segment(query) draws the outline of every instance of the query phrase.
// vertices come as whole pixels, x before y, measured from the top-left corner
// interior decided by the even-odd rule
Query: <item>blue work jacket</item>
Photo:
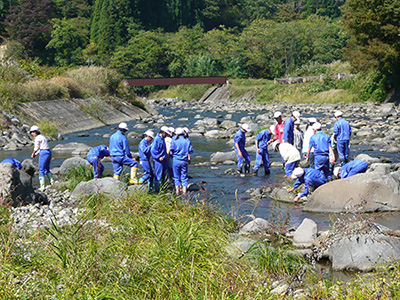
[[[321,185],[325,184],[327,180],[323,173],[321,171],[314,169],[310,168],[306,168],[303,175],[294,182],[293,188],[295,189],[301,185],[301,184],[305,184],[305,188],[303,192],[300,196],[302,197],[308,195],[309,191],[309,187],[313,186],[318,187]]]
[[[173,139],[171,142],[170,152],[173,156],[174,160],[187,161],[188,161],[188,155],[193,153],[193,148],[191,143],[189,139],[185,139],[183,136],[179,136],[178,139]]]
[[[139,156],[141,161],[149,161],[151,157],[151,144],[149,144],[149,141],[145,138],[143,138],[139,145],[138,149],[139,151]]]
[[[335,122],[334,127],[334,131],[333,129],[334,135],[337,141],[349,141],[352,131],[349,122],[348,122],[341,117]]]
[[[106,156],[109,156],[110,154],[110,153],[106,145],[100,145],[93,148],[88,152],[87,157],[87,158],[92,157],[96,157],[100,159],[102,159]]]
[[[268,129],[266,129],[261,131],[257,134],[256,139],[258,142],[258,148],[260,149],[267,150],[268,148],[268,142],[271,138],[272,135],[271,134]]]
[[[331,140],[330,136],[320,131],[318,131],[313,135],[311,137],[309,143],[309,148],[313,148],[314,146],[314,155],[329,155],[329,146],[331,146]]]
[[[348,163],[341,167],[340,172],[340,177],[342,178],[346,178],[355,175],[359,173],[362,173],[366,171],[368,167],[368,165],[365,161],[359,160],[355,160]]]
[[[119,130],[117,132],[113,134],[110,138],[109,150],[111,156],[126,156],[132,159],[132,155],[131,155],[127,137]]]
[[[241,151],[241,152],[245,149],[246,139],[245,133],[240,129],[239,129],[235,135],[234,138],[235,149],[236,148],[236,144],[238,144],[238,146]]]
[[[22,169],[22,165],[18,160],[11,158],[7,158],[5,159],[0,163],[9,163],[11,164],[18,169]]]
[[[284,125],[282,142],[287,142],[291,144],[293,144],[294,140],[294,121],[292,117],[288,118],[290,119],[287,119]]]
[[[162,157],[164,161],[167,157],[166,145],[164,140],[160,134],[157,134],[151,146],[151,154],[153,158],[153,159],[157,160]]]

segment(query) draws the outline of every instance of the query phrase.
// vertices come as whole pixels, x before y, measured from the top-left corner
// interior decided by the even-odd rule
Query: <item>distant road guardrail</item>
[[[138,86],[161,85],[175,85],[198,84],[225,84],[228,78],[220,76],[222,77],[187,77],[165,78],[147,78],[129,79],[125,79],[128,86]]]

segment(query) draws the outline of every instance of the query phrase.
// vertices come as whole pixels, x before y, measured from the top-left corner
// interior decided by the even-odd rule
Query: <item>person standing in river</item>
[[[304,133],[300,128],[300,120],[296,120],[294,123],[294,144],[295,148],[299,151],[300,155],[303,147]]]
[[[250,126],[247,124],[243,124],[239,130],[237,132],[234,137],[234,147],[237,157],[238,162],[237,165],[237,172],[238,174],[242,173],[243,161],[245,161],[245,173],[249,173],[250,171],[250,157],[248,153],[245,148],[246,141],[246,137],[245,134],[250,131]]]
[[[165,179],[167,168],[167,154],[166,145],[164,140],[168,133],[168,127],[163,126],[155,138],[151,146],[151,154],[153,159],[154,171],[154,186],[155,192],[160,193],[160,185]]]
[[[341,166],[342,166],[348,162],[349,154],[349,142],[351,135],[352,131],[349,122],[343,119],[342,115],[343,115],[341,111],[336,111],[334,115],[336,120],[337,120],[334,125],[334,129],[333,131],[335,140],[337,141],[337,149],[340,161],[341,161]]]
[[[274,125],[272,125],[268,128],[259,132],[256,137],[255,141],[256,151],[256,158],[255,165],[253,169],[253,175],[257,177],[258,169],[260,168],[261,164],[263,164],[265,173],[265,175],[269,175],[270,173],[270,168],[268,148],[269,142],[270,141],[274,131]]]
[[[104,167],[102,163],[101,162],[102,159],[107,156],[107,157],[111,155],[110,154],[108,147],[105,145],[100,145],[93,148],[88,152],[87,157],[88,162],[93,166],[94,178],[98,179],[102,178]]]
[[[34,138],[34,149],[31,155],[32,159],[39,155],[39,179],[40,185],[39,190],[44,192],[45,186],[45,176],[49,177],[50,184],[53,185],[54,183],[54,179],[52,174],[50,170],[50,164],[52,156],[52,153],[49,147],[47,140],[43,134],[42,135],[38,126],[35,125],[30,128],[30,133]]]
[[[293,111],[291,117],[287,119],[284,125],[283,132],[282,143],[289,143],[293,145],[294,141],[294,122],[298,120],[300,121],[300,113],[297,111]]]
[[[309,123],[306,128],[304,135],[303,143],[302,152],[304,158],[307,158],[307,155],[309,144],[310,139],[313,134],[314,136],[313,124],[317,122],[317,119],[313,117],[308,119],[308,123]],[[313,147],[310,151],[309,158],[309,166],[310,168],[314,168],[314,149]]]
[[[193,148],[190,140],[184,137],[184,132],[183,128],[176,128],[176,138],[171,141],[170,151],[174,158],[173,161],[173,170],[176,192],[178,196],[180,193],[180,186],[182,186],[182,194],[187,194],[188,178],[188,166],[191,161],[191,155],[193,152]]]
[[[139,147],[139,153],[140,161],[141,167],[142,165],[144,175],[139,179],[139,184],[142,184],[148,181],[148,189],[150,192],[153,188],[154,180],[154,176],[153,169],[152,169],[150,161],[151,157],[151,144],[149,144],[153,141],[154,137],[154,132],[150,130],[149,130],[144,133],[144,137],[140,143],[138,149]]]
[[[114,178],[119,179],[123,169],[123,165],[128,165],[131,169],[130,173],[130,177],[129,184],[138,184],[137,173],[138,169],[138,165],[137,160],[133,159],[132,155],[130,151],[128,140],[126,136],[126,132],[128,131],[128,127],[126,123],[123,122],[119,124],[117,132],[110,136],[110,140],[109,149],[114,171]]]

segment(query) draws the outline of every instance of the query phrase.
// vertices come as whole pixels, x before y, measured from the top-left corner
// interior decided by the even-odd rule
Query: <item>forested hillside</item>
[[[264,78],[269,79],[292,75],[308,75],[319,72],[318,65],[346,59],[352,66],[352,72],[365,72],[375,84],[370,89],[389,90],[398,83],[400,43],[400,2],[393,0],[185,0],[0,0],[0,31],[2,42],[7,44],[6,56],[12,56],[16,59],[34,60],[40,64],[63,67],[93,65],[114,68],[127,77],[167,77],[225,75],[231,78]]]

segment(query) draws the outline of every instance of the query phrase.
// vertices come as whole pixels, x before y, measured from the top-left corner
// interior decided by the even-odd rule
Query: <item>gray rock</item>
[[[77,167],[81,165],[86,166],[90,166],[89,162],[87,160],[80,157],[73,157],[65,160],[62,164],[60,168],[60,174],[64,175],[68,173],[68,170],[73,167]]]
[[[391,165],[387,163],[375,163],[371,164],[368,171],[370,172],[374,172],[383,174],[385,175],[390,173]]]
[[[306,218],[305,218],[301,224],[296,230],[294,233],[293,239],[293,243],[296,247],[307,248],[312,246],[312,242],[316,237],[318,231],[317,229],[317,225],[313,220]]]
[[[218,130],[208,130],[210,131],[206,131],[204,135],[207,138],[218,138],[218,137],[220,133],[220,131]]]
[[[273,189],[270,195],[270,198],[274,200],[289,203],[293,203],[293,199],[295,198],[295,194],[286,192],[286,189],[280,188],[276,188],[274,189]]]
[[[373,172],[371,173],[364,173],[355,175],[348,178],[336,180],[320,186],[309,198],[303,209],[306,211],[319,212],[343,212],[356,209],[365,212],[390,211],[395,211],[400,209],[400,204],[399,185],[397,181],[389,175],[384,175],[380,173]]]
[[[239,233],[244,235],[248,234],[259,233],[265,233],[269,226],[269,222],[261,218],[256,218],[255,220],[251,221],[245,225],[240,229]]]
[[[70,142],[70,143],[63,144],[59,144],[55,146],[52,150],[52,151],[57,152],[67,153],[71,153],[77,149],[91,149],[91,147],[83,143],[74,142]]]
[[[222,163],[225,161],[237,161],[237,157],[235,151],[231,151],[229,152],[218,152],[211,154],[210,158],[211,162],[218,163]]]
[[[0,164],[0,200],[3,205],[10,202],[12,206],[25,205],[34,202],[35,197],[34,192],[32,185],[32,177],[23,171],[17,169],[10,164]]]
[[[393,103],[387,103],[382,105],[381,106],[379,112],[380,115],[384,117],[395,116],[397,115],[397,112]]]
[[[33,176],[38,169],[38,163],[32,159],[26,159],[21,162],[22,167],[23,172],[24,171],[31,176]]]
[[[84,197],[97,194],[104,194],[109,196],[113,198],[121,198],[127,196],[127,185],[120,181],[109,177],[99,179],[95,179],[85,182],[79,183],[71,194],[71,199],[78,200]]]
[[[372,157],[366,154],[360,154],[354,158],[356,159],[354,160],[361,160],[365,161],[369,165],[373,163],[377,163],[381,162],[379,158]]]
[[[229,120],[225,120],[220,124],[220,128],[223,129],[228,129],[235,128],[237,127],[237,123],[235,121]]]

